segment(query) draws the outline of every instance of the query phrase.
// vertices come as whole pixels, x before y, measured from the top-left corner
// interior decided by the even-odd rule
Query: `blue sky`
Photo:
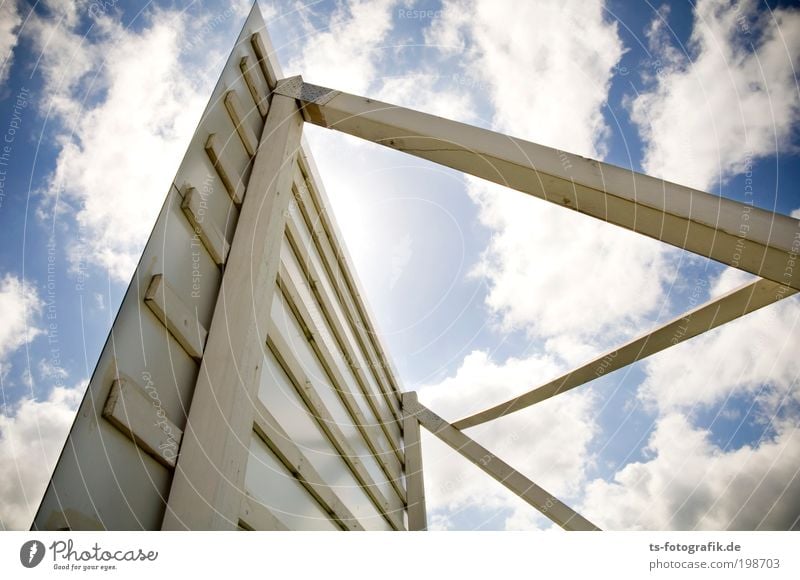
[[[755,205],[789,214],[800,209],[797,125],[800,109],[796,71],[800,53],[800,11],[785,2],[491,2],[480,0],[342,2],[261,2],[261,8],[285,74],[493,129],[745,201],[745,186],[752,180]],[[0,356],[3,404],[0,426],[0,519],[9,528],[27,526],[161,202],[249,5],[208,2],[27,2],[6,0],[0,9],[0,133],[8,145],[0,208]],[[305,130],[352,259],[402,383],[438,412],[453,420],[522,392],[700,302],[745,282],[748,276],[687,253],[404,155],[309,125]],[[800,515],[798,404],[800,305],[791,299],[536,407],[471,430],[470,434],[601,526],[613,529],[790,528]],[[429,436],[424,440],[429,517],[434,528],[450,529],[545,529],[549,522]]]

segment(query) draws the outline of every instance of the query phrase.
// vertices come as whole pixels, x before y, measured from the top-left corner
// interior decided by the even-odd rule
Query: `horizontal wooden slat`
[[[258,139],[248,124],[244,120],[246,116],[246,112],[235,90],[230,90],[225,94],[224,103],[229,116],[235,128],[246,151],[251,157],[254,156],[258,146]]]
[[[269,88],[272,89],[277,85],[277,76],[272,68],[270,61],[270,56],[267,52],[264,42],[259,33],[254,33],[251,37],[251,44],[262,73],[266,81]]]
[[[197,318],[196,312],[190,309],[183,301],[174,289],[167,283],[162,274],[156,274],[152,278],[144,298],[145,303],[190,356],[199,362],[202,358],[205,342],[208,334]]]
[[[167,467],[174,468],[177,458],[183,433],[168,417],[160,403],[160,399],[152,384],[142,387],[129,378],[121,377],[114,381],[103,409],[103,416],[137,444],[139,448]]]
[[[181,202],[181,209],[211,257],[218,266],[224,265],[230,246],[222,231],[214,222],[207,210],[207,205],[201,194],[193,187],[188,187]]]
[[[227,160],[222,151],[222,146],[216,133],[211,133],[208,138],[205,145],[206,152],[232,200],[237,206],[242,204],[245,191],[245,187],[239,174],[231,165]]]
[[[240,69],[246,85],[254,103],[257,107],[262,117],[266,117],[269,107],[267,98],[268,96],[265,92],[261,90],[258,82],[254,77],[254,67],[250,58],[246,56],[240,60]]]

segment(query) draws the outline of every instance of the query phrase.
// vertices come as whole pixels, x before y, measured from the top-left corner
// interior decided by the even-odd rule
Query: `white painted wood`
[[[367,371],[374,377],[389,411],[399,423],[401,419],[400,398],[395,384],[390,381],[388,389],[382,379],[386,373],[388,365],[377,340],[377,333],[368,320],[363,304],[349,270],[342,262],[342,255],[333,242],[332,226],[326,212],[318,203],[302,173],[296,178],[297,188],[295,194],[298,208],[321,259],[329,281],[342,308],[346,314],[347,321],[355,337],[355,343],[348,347],[348,356],[367,396],[373,404],[377,404],[373,395],[369,394]],[[306,264],[308,251],[295,235],[302,264]],[[358,365],[354,348],[358,349],[369,367],[365,369]],[[314,272],[315,280],[319,279],[323,272]]]
[[[251,44],[262,74],[270,90],[274,88],[280,75],[277,74],[270,58],[270,50],[262,37],[258,32],[251,35]]]
[[[407,495],[408,527],[409,531],[427,531],[427,522],[423,470],[423,462],[420,437],[420,424],[414,413],[418,401],[416,391],[403,394],[403,408],[404,412],[403,425],[405,465],[405,476]]]
[[[760,279],[729,292],[698,307],[609,352],[530,391],[480,412],[455,422],[454,427],[461,430],[472,427],[528,407],[591,381],[726,323],[794,294],[795,290],[781,291],[784,287],[768,280]]]
[[[240,520],[245,523],[250,530],[263,531],[287,531],[288,529],[284,523],[268,508],[260,503],[254,498],[246,493],[242,500]]]
[[[223,233],[206,210],[207,205],[202,196],[194,187],[189,187],[183,197],[181,204],[181,208],[184,214],[211,257],[218,266],[224,265],[230,246]]]
[[[246,151],[251,157],[254,156],[258,145],[258,139],[250,126],[244,121],[246,114],[245,110],[235,90],[230,90],[225,94],[224,101],[225,107]]]
[[[359,315],[364,333],[368,339],[367,344],[371,349],[371,353],[364,353],[377,374],[384,377],[388,386],[384,390],[388,405],[396,417],[400,417],[401,390],[396,377],[398,373],[387,355],[374,322],[375,318],[368,301],[365,297],[359,280],[349,265],[353,263],[346,246],[338,242],[343,236],[329,210],[330,202],[313,158],[310,154],[303,153],[299,158],[299,165],[311,199],[318,210],[320,220],[328,233],[327,237],[334,246],[333,253],[336,257],[341,271],[341,277],[348,290],[348,295],[352,297],[352,302]],[[346,309],[350,307],[349,299],[344,305]],[[354,322],[358,318],[351,315],[350,320]]]
[[[222,150],[223,144],[219,142],[219,137],[214,133],[209,135],[205,145],[205,150],[219,177],[231,198],[237,206],[242,204],[245,188],[240,175],[227,161]]]
[[[254,407],[254,430],[286,467],[344,530],[359,531],[364,529],[357,519],[338,497],[330,487],[325,484],[321,477],[296,444],[289,437],[277,421],[259,400],[255,399],[252,403]]]
[[[332,355],[323,341],[314,339],[313,333],[310,329],[315,328],[314,318],[300,299],[291,277],[280,270],[277,283],[288,305],[308,333],[308,337],[313,349],[328,375],[338,395],[352,418],[354,423],[362,434],[370,449],[395,490],[404,502],[406,498],[406,494],[402,484],[402,478],[399,467],[403,463],[395,457],[393,460],[386,456],[394,451],[381,448],[378,443],[379,439],[374,431],[380,428],[367,422],[363,414],[340,372]]]
[[[189,308],[175,291],[166,281],[163,274],[157,274],[152,277],[151,282],[145,294],[144,302],[191,357],[198,361],[202,359],[204,347],[208,333],[198,320],[195,312]]]
[[[349,364],[349,368],[364,397],[372,412],[381,424],[382,429],[401,463],[404,462],[399,434],[399,420],[391,414],[389,404],[381,404],[381,400],[377,399],[380,393],[374,393],[369,387],[367,372],[371,372],[368,362],[365,369],[359,363],[354,350],[360,346],[349,342],[343,325],[347,323],[336,316],[333,301],[337,297],[330,295],[320,287],[320,277],[325,274],[317,271],[308,256],[308,248],[302,244],[294,222],[290,218],[287,222],[286,236],[289,245],[298,259],[298,263],[323,318],[331,331],[331,336]],[[340,299],[340,306],[345,307]]]
[[[795,267],[800,236],[800,220],[621,168],[498,133],[382,102],[302,82],[302,78],[294,77],[280,82],[274,93],[296,98],[303,106],[304,118],[310,122],[346,133],[474,175],[662,241],[787,286],[800,291],[800,268]]]
[[[377,509],[395,530],[403,530],[404,526],[401,515],[391,510],[390,504],[370,476],[367,470],[352,448],[347,442],[345,435],[337,425],[332,415],[316,392],[313,385],[300,365],[291,354],[291,348],[276,328],[271,327],[268,335],[267,346],[271,350],[310,412],[339,454],[346,463]]]
[[[423,405],[410,398],[404,400],[405,411],[415,417],[423,427],[482,470],[561,527],[568,530],[587,531],[600,530],[596,526],[545,490],[533,482]]]
[[[167,416],[156,393],[152,391],[153,395],[148,394],[145,389],[126,376],[114,381],[103,411],[103,416],[134,441],[141,450],[147,453],[164,465],[170,468],[175,466],[183,433]]]
[[[254,69],[259,65],[254,65],[250,57],[244,55],[240,62],[240,68],[242,76],[247,86],[253,101],[257,107],[262,117],[266,117],[269,107],[268,95],[261,89],[260,84],[253,75],[258,74]]]
[[[249,453],[244,442],[249,441],[253,422],[253,401],[257,396],[273,293],[278,269],[285,214],[291,195],[292,181],[303,121],[294,100],[278,96],[273,100],[255,160],[245,199],[229,255],[209,334],[209,339],[192,402],[179,460],[177,464],[162,529],[234,529],[238,521],[244,487],[244,476]]]

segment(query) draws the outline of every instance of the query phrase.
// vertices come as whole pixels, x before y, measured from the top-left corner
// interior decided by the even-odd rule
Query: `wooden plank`
[[[256,398],[262,370],[264,345],[277,274],[286,213],[289,201],[303,122],[294,100],[279,96],[273,100],[255,159],[248,189],[232,243],[212,320],[208,343],[197,381],[162,529],[235,529],[240,513],[246,467],[249,453],[243,442],[251,437],[254,410],[251,402]]]
[[[214,132],[208,136],[205,146],[205,150],[214,167],[233,202],[238,206],[242,205],[245,189],[245,187],[240,177],[239,172],[234,169],[227,160],[222,151],[218,136]]]
[[[243,78],[254,103],[257,107],[262,117],[266,117],[269,107],[268,95],[261,91],[256,80],[253,75],[253,70],[255,66],[251,64],[251,59],[247,56],[243,56],[240,62],[240,68]]]
[[[404,423],[403,433],[404,437],[405,473],[407,496],[408,526],[409,531],[423,531],[427,530],[426,504],[425,499],[422,456],[420,436],[420,423],[413,413],[418,401],[416,392],[410,392],[403,395]]]
[[[121,377],[114,381],[103,409],[102,415],[137,445],[142,450],[170,469],[174,468],[180,447],[183,432],[169,418],[160,404],[157,394],[153,395],[128,377]]]
[[[409,398],[405,400],[407,412],[415,417],[423,427],[482,470],[536,509],[556,524],[567,530],[586,531],[600,530],[599,528],[542,488],[517,471],[486,449],[420,403]]]
[[[254,429],[259,436],[275,454],[288,470],[293,474],[309,493],[334,520],[344,530],[358,531],[364,529],[356,518],[328,485],[324,482],[319,474],[297,446],[292,441],[276,420],[259,399],[254,399],[252,403],[255,411],[254,422]]]
[[[656,178],[491,131],[371,99],[305,83],[297,76],[280,82],[274,92],[299,100],[306,120],[488,180],[650,237],[795,289],[800,291],[800,268],[795,267],[800,244],[800,220]]]
[[[782,291],[783,286],[767,280],[759,279],[729,292],[654,329],[616,349],[595,358],[581,366],[521,395],[455,422],[454,427],[463,430],[509,414],[543,401],[645,358],[784,298],[794,294],[794,290]]]
[[[278,76],[273,69],[269,56],[270,56],[263,39],[259,33],[254,33],[251,37],[251,45],[263,76],[270,90],[274,89],[277,84]]]
[[[258,140],[251,127],[245,121],[246,113],[241,103],[235,90],[230,90],[225,94],[224,101],[225,107],[232,122],[248,155],[254,156],[257,150]]]
[[[387,451],[380,446],[378,438],[373,431],[377,428],[367,421],[357,403],[328,348],[322,341],[317,340],[310,331],[307,337],[312,347],[354,423],[358,428],[393,487],[401,499],[405,502],[406,495],[402,485],[402,478],[399,467],[403,463],[395,454],[395,461],[390,461],[387,457]],[[300,298],[289,275],[283,271],[278,277],[278,285],[289,307],[303,326],[307,329],[314,328],[313,318]]]
[[[225,236],[212,219],[206,219],[208,215],[202,195],[193,187],[189,187],[186,191],[181,202],[181,208],[184,214],[211,257],[218,266],[224,265],[230,246]]]
[[[144,297],[144,302],[157,317],[188,354],[197,361],[202,360],[204,347],[208,333],[197,318],[197,313],[188,307],[173,288],[166,281],[163,274],[156,274],[152,278]]]
[[[276,327],[271,325],[266,345],[272,352],[316,421],[334,447],[348,466],[379,512],[396,531],[404,529],[402,518],[392,510],[388,501],[372,479],[367,469],[347,441],[345,436],[306,375],[302,367],[291,353],[292,351]]]

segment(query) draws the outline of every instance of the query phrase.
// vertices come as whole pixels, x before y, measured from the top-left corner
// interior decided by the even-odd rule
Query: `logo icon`
[[[45,555],[45,547],[43,543],[37,540],[29,540],[23,544],[20,550],[20,561],[25,568],[33,568],[40,564]]]

